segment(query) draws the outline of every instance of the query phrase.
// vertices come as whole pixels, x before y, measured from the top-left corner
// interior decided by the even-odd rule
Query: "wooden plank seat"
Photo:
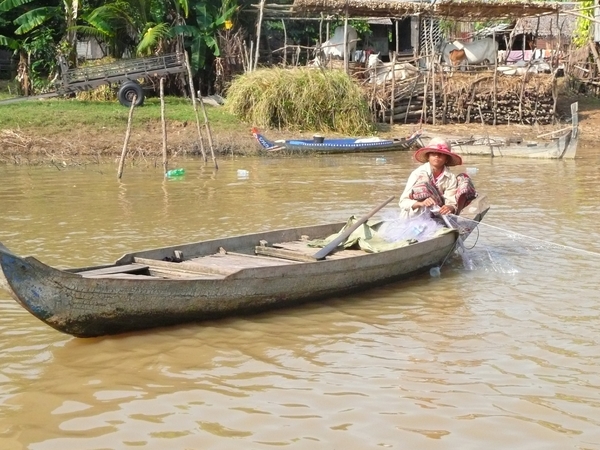
[[[156,276],[141,274],[123,273],[113,273],[109,274],[87,275],[83,277],[90,278],[108,278],[131,279],[136,279],[136,280],[144,278],[145,279],[157,279]]]
[[[220,252],[220,253],[194,258],[188,259],[181,262],[172,262],[156,260],[138,257],[134,257],[135,262],[149,266],[151,273],[178,276],[193,275],[218,279],[222,278],[247,268],[278,266],[283,265],[294,264],[294,261],[288,261],[272,258],[267,258],[254,255],[238,253]]]
[[[320,250],[316,247],[309,247],[306,241],[299,240],[297,241],[293,241],[281,243],[276,243],[272,244],[272,248],[284,250],[292,252],[296,252],[311,257]],[[365,251],[358,249],[340,249],[328,255],[326,259],[339,259],[358,256],[365,255]]]
[[[81,275],[84,277],[95,277],[111,275],[120,274],[133,274],[137,272],[141,272],[146,271],[149,267],[148,265],[140,264],[125,264],[123,265],[118,265],[95,269],[81,271],[76,273]]]

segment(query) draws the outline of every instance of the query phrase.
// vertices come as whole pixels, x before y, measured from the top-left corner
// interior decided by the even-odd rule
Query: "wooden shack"
[[[293,10],[297,13],[313,14],[321,13],[355,18],[366,17],[388,17],[395,23],[410,23],[414,29],[412,36],[414,58],[412,62],[419,70],[412,76],[404,76],[400,79],[393,78],[384,84],[377,84],[375,77],[370,84],[366,83],[365,89],[371,100],[371,105],[374,116],[379,121],[393,123],[427,122],[432,123],[464,123],[475,122],[489,124],[515,123],[546,124],[554,121],[557,98],[556,79],[556,60],[548,61],[549,70],[541,70],[528,64],[513,67],[497,59],[494,64],[470,66],[460,70],[441,63],[440,44],[442,40],[452,41],[457,38],[475,39],[476,35],[468,31],[470,27],[462,27],[459,36],[444,35],[444,29],[449,29],[448,24],[488,21],[512,21],[524,18],[550,17],[559,18],[560,5],[555,3],[507,1],[487,2],[472,0],[443,0],[433,3],[399,1],[335,0],[295,0]],[[399,61],[403,55],[395,53],[390,60]]]

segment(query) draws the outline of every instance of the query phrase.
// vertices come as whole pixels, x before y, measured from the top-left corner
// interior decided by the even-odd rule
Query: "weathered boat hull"
[[[512,142],[504,138],[484,137],[479,137],[464,139],[448,139],[452,146],[452,150],[458,154],[463,155],[473,155],[497,157],[529,158],[546,159],[571,159],[575,158],[577,150],[579,133],[578,124],[578,103],[571,104],[571,125],[565,130],[560,130],[554,134],[563,133],[551,141],[543,142]]]
[[[65,270],[53,268],[32,257],[20,257],[0,245],[0,282],[25,309],[47,324],[62,332],[79,337],[91,337],[262,311],[353,292],[394,281],[441,263],[454,248],[459,236],[455,230],[426,241],[378,253],[370,253],[354,250],[359,256],[338,255],[321,261],[302,262],[255,256],[254,252],[261,242],[301,242],[305,237],[322,238],[338,232],[344,224],[338,223],[260,233],[132,253],[122,257],[114,265]],[[205,272],[192,273],[192,263],[164,262],[176,252],[194,257],[228,255],[252,261],[253,267],[230,268],[228,273],[217,273],[223,268],[201,269]],[[158,278],[157,274],[166,265],[174,268],[170,278]],[[153,261],[158,272],[151,271],[139,261]],[[477,210],[477,220],[486,212]],[[118,271],[123,271],[102,275],[103,271]]]
[[[497,157],[530,158],[549,159],[575,158],[577,143],[577,138],[572,138],[572,132],[570,131],[553,141],[541,143],[535,142],[516,144],[518,143],[507,143],[486,138],[482,138],[468,144],[462,143],[460,141],[452,142],[452,150],[458,154],[463,155],[475,155]]]

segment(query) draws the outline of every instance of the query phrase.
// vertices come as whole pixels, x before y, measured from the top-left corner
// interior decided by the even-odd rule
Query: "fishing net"
[[[470,238],[458,245],[456,254],[461,261],[464,269],[513,275],[531,270],[532,264],[537,267],[547,261],[561,261],[566,265],[570,259],[567,255],[576,253],[588,256],[590,265],[594,265],[600,257],[600,253],[540,239],[513,231],[484,222],[476,222],[466,218],[448,215],[448,220],[460,230],[470,230]],[[480,233],[486,237],[484,243],[480,239]],[[578,264],[583,264],[582,260],[578,258]],[[548,252],[547,258],[543,253]]]
[[[410,218],[401,217],[400,214],[388,213],[386,217],[384,214],[384,222],[378,232],[381,237],[388,242],[395,242],[403,240],[413,240],[422,241],[430,239],[440,233],[444,228],[444,224],[435,219],[428,213],[423,214]]]

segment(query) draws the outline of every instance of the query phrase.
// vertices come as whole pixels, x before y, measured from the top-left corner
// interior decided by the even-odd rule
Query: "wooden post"
[[[137,99],[137,95],[134,94],[131,104],[129,112],[128,120],[125,138],[121,156],[118,169],[118,179],[121,179],[122,177],[124,162],[127,152],[127,148],[130,137],[131,132],[131,128],[133,113]]]
[[[372,93],[370,102],[373,113],[372,117],[376,122],[377,118],[375,111],[375,109],[373,106],[375,102],[376,95],[377,89],[377,76],[376,78],[378,63],[378,59],[376,59],[375,62],[374,66],[371,70],[370,76],[372,77]]]
[[[204,124],[207,134],[209,146],[211,152],[211,156],[216,170],[217,168],[218,170],[218,166],[216,158],[214,152],[214,147],[212,137],[212,133],[210,127],[209,121],[205,106],[202,100],[200,100],[200,103],[204,118],[205,121]]]
[[[448,101],[447,94],[447,88],[445,82],[445,77],[444,72],[442,67],[440,65],[440,76],[441,86],[443,98],[442,124],[446,124],[447,116]]]
[[[206,154],[204,147],[203,137],[201,131],[197,104],[195,91],[191,69],[189,62],[189,57],[187,51],[185,51],[186,65],[187,69],[190,92],[191,97],[196,120],[198,137],[201,151],[205,163],[207,159]]]
[[[218,169],[218,166],[214,152],[214,148],[213,144],[212,135],[206,110],[205,106],[202,100],[200,98],[200,103],[204,118],[204,124],[207,134],[208,141],[212,159],[216,169]],[[197,108],[197,103],[195,94],[193,88],[193,81],[191,77],[191,70],[189,64],[189,58],[187,52],[185,53],[186,61],[190,77],[190,82],[192,86],[192,97],[199,135],[200,139],[202,139]],[[204,159],[206,162],[206,156],[203,145],[201,140],[201,148]]]
[[[254,45],[254,41],[250,41],[250,48],[249,57],[248,61],[249,61],[247,72],[252,72],[253,70],[254,64],[253,60],[254,50],[253,52]]]
[[[397,17],[394,21],[395,25],[395,49],[396,53],[399,53],[399,26],[398,19]],[[410,17],[409,15],[409,19],[410,21]]]
[[[404,122],[406,125],[408,117],[408,113],[410,110],[412,98],[414,94],[415,89],[418,83],[419,83],[420,75],[416,77],[415,78],[415,79],[410,92],[407,105],[407,110],[404,118]]]
[[[428,87],[429,83],[430,73],[431,72],[427,71],[425,77],[424,88],[423,103],[421,119],[422,123],[427,123],[427,103]]]
[[[163,166],[165,177],[168,170],[167,143],[167,132],[165,114],[164,88],[164,77],[160,77],[160,95],[161,113],[162,135],[162,142]]]
[[[493,81],[493,103],[494,107],[493,116],[493,125],[496,126],[497,124],[497,90],[498,58],[496,53],[495,61],[493,69],[494,70]],[[495,44],[496,39],[495,30],[493,32],[493,40]]]
[[[320,13],[319,28],[319,46],[322,44],[323,40],[322,36],[323,30],[323,12]]]
[[[281,20],[282,26],[284,34],[284,47],[283,64],[284,69],[287,63],[287,32],[284,20],[282,18]]]
[[[346,6],[346,8],[344,22],[344,39],[343,41],[344,45],[343,50],[344,48],[344,71],[345,71],[347,75],[349,71],[349,64],[348,45],[348,10]]]
[[[598,69],[599,74],[600,72],[600,57],[596,48],[596,44],[593,40],[589,40],[589,47],[593,56]]]
[[[431,54],[431,63],[430,67],[431,71],[432,89],[432,124],[436,126],[436,117],[437,113],[436,106],[435,72],[436,72],[435,63],[435,51],[433,37],[433,20],[430,20],[430,33],[429,38],[430,36]]]
[[[394,125],[394,119],[395,97],[395,87],[396,57],[396,53],[394,53],[392,60],[392,81],[391,85],[390,104],[391,111],[390,118],[390,125]]]
[[[255,54],[253,70],[256,70],[259,57],[260,38],[262,25],[263,16],[265,3],[265,0],[261,0],[260,2],[259,9],[259,17],[257,25],[256,50],[255,48],[256,53]]]

